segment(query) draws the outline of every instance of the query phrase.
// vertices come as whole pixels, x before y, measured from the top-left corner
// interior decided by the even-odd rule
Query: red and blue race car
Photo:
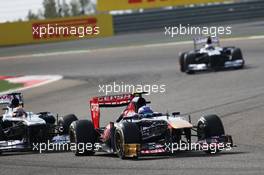
[[[173,112],[172,114],[155,112],[147,105],[150,103],[141,96],[145,93],[136,93],[134,94],[125,94],[108,96],[94,97],[90,100],[91,120],[86,119],[73,122],[70,127],[70,138],[71,144],[77,146],[74,151],[75,155],[92,155],[96,152],[100,152],[100,151],[117,154],[120,158],[137,157],[144,155],[171,153],[172,154],[178,151],[191,149],[192,150],[202,150],[208,153],[217,153],[224,149],[231,149],[233,146],[232,136],[225,134],[224,128],[220,118],[216,115],[208,115],[200,118],[197,125],[192,125],[190,115],[182,115],[178,112]],[[100,127],[100,108],[123,107],[121,106],[126,106],[125,110],[117,118],[116,122],[110,121],[108,125],[104,127]],[[196,137],[196,141],[192,141],[193,137]],[[184,149],[180,147],[184,145]],[[86,149],[80,149],[84,147]]]

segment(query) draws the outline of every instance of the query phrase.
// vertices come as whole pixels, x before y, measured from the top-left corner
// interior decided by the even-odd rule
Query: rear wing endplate
[[[93,97],[90,101],[90,108],[92,121],[94,125],[94,126],[97,130],[99,128],[100,116],[100,108],[103,107],[118,107],[127,106],[134,97],[134,94],[122,94],[118,95],[104,96],[97,97]]]

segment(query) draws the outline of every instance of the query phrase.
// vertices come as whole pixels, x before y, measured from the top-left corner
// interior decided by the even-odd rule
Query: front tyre
[[[181,72],[185,72],[184,60],[185,54],[186,53],[180,53],[179,62],[180,70]]]
[[[243,60],[243,64],[240,66],[236,68],[238,69],[242,69],[244,66],[244,61],[242,53],[240,48],[234,48],[234,49],[231,54],[232,60],[232,61],[239,60]]]
[[[1,122],[0,125],[0,141],[6,140],[5,139],[5,134],[1,125]]]
[[[209,139],[216,136],[220,137],[224,135],[225,135],[225,133],[223,125],[221,119],[216,115],[206,115],[208,116],[201,117],[198,122],[197,126],[197,130],[198,140],[204,140]],[[211,149],[204,151],[207,153],[213,153],[214,150],[209,150]],[[216,152],[219,152],[219,150],[216,150]]]
[[[187,74],[193,74],[196,72],[194,70],[190,70],[189,67],[189,65],[194,63],[195,59],[195,57],[196,55],[191,53],[189,54],[187,54],[184,58],[184,69]]]

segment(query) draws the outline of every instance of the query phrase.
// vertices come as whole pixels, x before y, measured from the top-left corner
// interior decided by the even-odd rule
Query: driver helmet
[[[153,110],[148,106],[143,106],[139,108],[138,113],[141,114],[145,115],[146,114],[153,114]]]
[[[15,108],[19,107],[20,103],[18,99],[16,98],[15,98],[11,100],[10,108],[11,106],[11,108]]]
[[[25,110],[21,108],[17,110],[16,113],[16,117],[26,117],[27,115],[25,111],[23,111]]]
[[[212,44],[212,40],[211,36],[208,36],[206,44],[207,43],[208,45]]]

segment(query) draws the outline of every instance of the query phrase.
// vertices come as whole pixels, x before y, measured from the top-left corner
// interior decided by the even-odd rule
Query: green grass
[[[9,82],[4,80],[0,80],[0,92],[5,91],[12,89],[18,88],[23,86],[21,85],[23,84],[17,83],[9,83]]]

